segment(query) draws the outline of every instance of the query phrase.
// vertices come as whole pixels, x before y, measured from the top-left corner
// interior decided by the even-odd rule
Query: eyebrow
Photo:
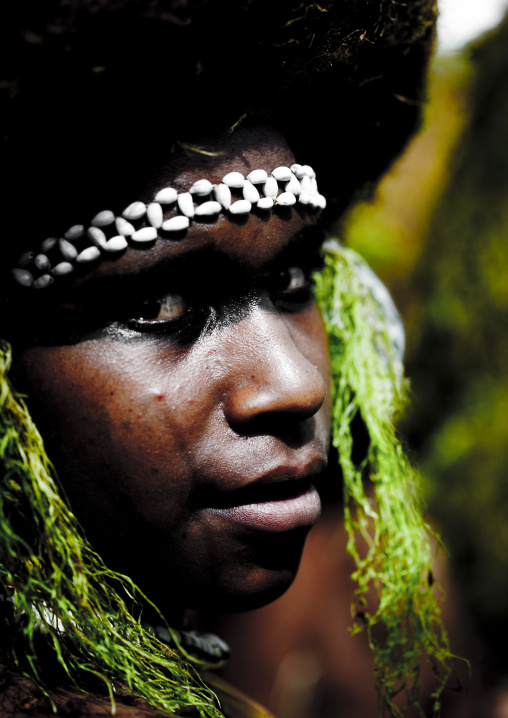
[[[266,268],[251,272],[239,267],[236,263],[222,251],[210,246],[190,248],[185,253],[174,256],[164,256],[152,264],[132,268],[124,273],[113,274],[91,277],[72,291],[72,303],[95,304],[118,294],[121,298],[133,294],[138,295],[149,290],[152,295],[167,288],[168,284],[175,283],[180,287],[190,281],[196,281],[200,274],[206,273],[209,277],[211,272],[226,277],[229,272],[235,271],[235,281],[240,276],[262,277],[266,272]],[[284,263],[291,259],[297,260],[306,256],[313,251],[317,252],[326,236],[320,224],[305,227],[295,233],[277,256],[266,263],[270,266]]]

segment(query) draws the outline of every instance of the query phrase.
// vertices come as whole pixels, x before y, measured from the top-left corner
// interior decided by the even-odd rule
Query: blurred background
[[[465,664],[453,678],[445,695],[443,717],[508,718],[508,404],[508,20],[503,20],[508,0],[441,0],[437,50],[430,71],[429,95],[421,131],[369,199],[356,205],[336,232],[346,244],[360,252],[388,286],[405,320],[407,333],[407,371],[412,387],[412,402],[399,430],[423,476],[428,518],[442,536],[447,550],[438,553],[438,572],[448,595],[443,607],[454,652],[470,659],[473,677],[468,682]],[[318,529],[311,533],[299,576],[288,594],[271,606],[241,617],[229,617],[220,630],[243,662],[231,661],[228,677],[274,711],[278,718],[373,718],[377,713],[366,637],[349,635],[352,563],[345,553],[345,538],[335,512],[327,511]],[[424,674],[424,690],[432,691],[432,676]]]
[[[424,477],[429,519],[438,527],[449,553],[449,566],[457,607],[465,611],[477,644],[471,655],[479,701],[474,715],[508,716],[508,468],[508,20],[502,19],[508,5],[505,1],[442,0],[437,53],[431,68],[429,98],[422,131],[380,186],[373,202],[358,205],[351,213],[344,228],[345,242],[362,253],[390,288],[405,319],[407,334],[407,372],[412,384],[412,404],[400,428]]]

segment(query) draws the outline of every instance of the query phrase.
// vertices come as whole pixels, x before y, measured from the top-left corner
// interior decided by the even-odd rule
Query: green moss
[[[382,331],[383,319],[380,307],[360,283],[354,266],[361,260],[353,251],[342,248],[336,243],[328,243],[325,269],[316,278],[316,292],[328,330],[333,378],[333,443],[338,449],[344,480],[345,518],[349,538],[348,550],[356,562],[354,577],[358,584],[353,607],[357,617],[354,632],[366,630],[375,656],[375,679],[383,710],[394,717],[403,714],[393,701],[399,692],[405,693],[407,705],[421,709],[418,699],[418,681],[422,657],[428,662],[438,677],[438,687],[433,696],[435,714],[439,711],[441,693],[449,675],[451,654],[439,610],[437,592],[433,580],[428,528],[422,517],[418,477],[408,462],[394,429],[394,418],[404,403],[404,392],[394,373],[395,359],[386,331]],[[352,459],[353,442],[351,424],[357,414],[361,415],[368,431],[370,442],[367,455],[357,466]],[[367,595],[373,588],[377,597],[377,605],[372,609],[367,608]],[[370,497],[369,485],[373,488],[374,499]]]

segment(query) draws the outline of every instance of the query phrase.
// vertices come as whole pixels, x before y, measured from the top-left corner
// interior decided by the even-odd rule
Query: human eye
[[[314,280],[316,273],[322,269],[324,264],[324,256],[321,248],[324,238],[323,230],[318,226],[313,225],[298,234],[283,253],[269,273],[271,277],[271,286],[270,290],[274,301],[282,311],[291,312],[303,311],[312,304],[314,297]]]
[[[133,307],[127,320],[128,327],[144,331],[155,331],[164,330],[173,325],[178,324],[180,320],[189,315],[190,309],[188,304],[180,294],[174,293],[168,293],[157,299],[152,298],[141,302],[138,307]]]
[[[311,302],[313,298],[313,285],[311,277],[311,272],[301,266],[289,266],[279,271],[275,280],[274,298],[278,305],[283,309],[290,311],[297,311]]]

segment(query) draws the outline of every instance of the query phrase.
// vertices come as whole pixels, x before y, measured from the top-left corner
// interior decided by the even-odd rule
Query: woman
[[[202,671],[225,661],[227,650],[218,638],[189,631],[187,609],[226,611],[250,609],[277,598],[293,580],[307,532],[318,517],[332,418],[345,486],[350,548],[358,563],[357,621],[365,624],[378,651],[377,679],[383,704],[394,712],[393,698],[402,689],[415,706],[419,652],[427,653],[436,671],[448,654],[435,603],[422,522],[409,489],[409,471],[389,421],[399,397],[397,358],[381,303],[357,260],[333,243],[320,259],[323,235],[317,215],[327,204],[340,213],[360,187],[377,176],[414,128],[434,17],[431,2],[374,9],[371,3],[302,3],[140,2],[82,2],[6,7],[10,43],[5,64],[5,149],[10,182],[5,249],[4,335],[13,348],[12,382],[25,394],[73,513],[58,493],[37,430],[5,377],[3,381],[4,463],[2,577],[5,611],[5,710],[87,714],[93,705],[115,705],[127,714],[133,696],[148,702],[137,710],[216,716],[262,712]],[[353,448],[352,426],[363,423],[369,432],[368,449]],[[362,477],[368,466],[376,485],[377,508],[363,493]],[[367,611],[365,597],[374,576],[380,588],[380,606]],[[312,273],[325,262],[314,287],[327,323],[327,332],[312,296]],[[368,544],[357,549],[353,540],[357,529]],[[333,392],[330,383],[327,333],[332,357]],[[85,689],[85,699],[70,690],[72,684]],[[344,109],[331,114],[338,96]]]

